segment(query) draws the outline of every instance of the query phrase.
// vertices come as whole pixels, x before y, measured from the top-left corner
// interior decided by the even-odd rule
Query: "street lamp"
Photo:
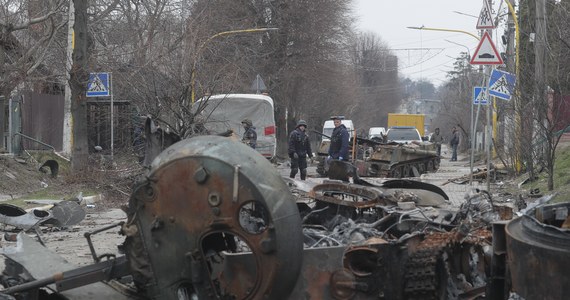
[[[481,39],[477,36],[471,33],[466,31],[453,29],[435,28],[431,28],[423,26],[419,27],[417,27],[411,26],[406,28],[410,29],[423,30],[439,31],[450,32],[454,32],[463,33],[471,36],[478,40],[480,40]]]
[[[471,58],[470,51],[469,47],[468,47],[464,45],[450,40],[445,39],[443,39],[447,42],[463,47],[466,49],[466,53],[468,54],[468,60],[469,62]]]
[[[262,32],[275,31],[279,28],[250,28],[252,29],[247,29],[227,31],[217,33],[213,35],[203,42],[196,51],[193,57],[193,62],[191,72],[191,84],[190,82],[191,90],[191,102],[193,106],[195,99],[195,83],[197,58],[204,48],[206,44],[207,44],[214,39],[219,37],[224,36],[235,34],[246,33],[257,33]]]

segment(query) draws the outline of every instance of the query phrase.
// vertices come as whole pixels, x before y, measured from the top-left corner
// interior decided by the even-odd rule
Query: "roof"
[[[273,99],[269,96],[261,94],[216,94],[218,95],[213,95],[204,97],[197,100],[197,101],[201,101],[205,99],[217,99],[215,100],[222,99],[253,99],[264,100],[268,102],[272,105],[274,105],[274,103]]]

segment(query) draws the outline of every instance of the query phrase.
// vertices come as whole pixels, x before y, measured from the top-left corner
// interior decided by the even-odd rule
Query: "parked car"
[[[407,143],[418,142],[422,142],[422,138],[419,132],[415,127],[411,126],[395,126],[390,128],[389,128],[386,134],[387,138],[386,137],[387,142]]]
[[[368,138],[368,139],[376,141],[383,141],[384,136],[386,133],[386,131],[384,127],[372,127],[369,129]]]

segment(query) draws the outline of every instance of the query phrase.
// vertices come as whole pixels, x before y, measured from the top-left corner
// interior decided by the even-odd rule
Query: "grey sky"
[[[354,11],[358,21],[358,28],[363,31],[369,31],[377,33],[399,59],[399,75],[409,77],[415,80],[423,79],[431,81],[436,86],[440,85],[445,79],[446,72],[452,70],[454,58],[459,56],[459,52],[466,52],[468,47],[472,56],[479,42],[473,37],[463,33],[407,29],[410,26],[462,30],[478,35],[476,28],[477,18],[453,12],[455,11],[478,17],[483,6],[483,0],[401,0],[397,1],[379,0],[354,0]],[[496,41],[503,33],[503,29],[495,30],[493,41],[500,52],[505,51],[502,43]],[[493,1],[496,3],[492,9],[496,12],[499,8],[499,1]],[[430,48],[425,50],[413,50],[420,48]],[[501,9],[505,9],[505,3]]]

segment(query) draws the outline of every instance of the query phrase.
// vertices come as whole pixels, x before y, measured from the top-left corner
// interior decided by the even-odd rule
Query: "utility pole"
[[[507,38],[507,60],[506,64],[508,72],[515,74],[516,78],[520,81],[519,72],[519,35],[518,21],[516,17],[516,13],[514,8],[515,4],[515,0],[509,0],[507,4],[509,11],[506,34]],[[507,140],[505,145],[514,149],[514,167],[517,172],[521,171],[522,167],[521,163],[523,155],[522,153],[521,116],[522,110],[521,99],[519,99],[519,88],[515,86],[512,104],[514,124],[510,125],[511,134],[506,135]],[[516,43],[516,51],[515,48],[515,41]],[[506,148],[505,151],[509,151]]]
[[[89,77],[87,71],[87,67],[89,59],[88,31],[88,5],[87,1],[79,0],[73,0],[75,9],[75,22],[73,27],[75,34],[75,46],[73,50],[73,62],[70,75],[71,101],[71,112],[74,123],[72,129],[73,146],[72,150],[71,163],[72,171],[75,173],[87,170],[88,166],[88,157],[89,153],[87,136],[88,132],[87,127],[87,120],[86,87]]]
[[[535,26],[536,30],[534,47],[535,53],[535,77],[534,100],[533,107],[538,108],[534,110],[535,114],[533,120],[536,120],[540,124],[546,119],[546,115],[548,104],[546,94],[546,80],[545,76],[546,72],[546,67],[545,63],[546,59],[546,0],[536,0],[536,13]],[[534,170],[532,167],[530,170],[532,176],[534,176]],[[531,163],[533,163],[533,156],[530,157]],[[541,155],[537,156],[542,159]],[[532,149],[541,151],[539,149]],[[535,127],[538,129],[540,125],[539,126]]]
[[[3,86],[0,90],[0,150],[4,149],[5,145],[4,144],[4,139],[5,141],[4,134],[5,129],[4,126],[5,120],[8,116],[5,115],[5,101],[10,102],[10,95],[7,86]],[[4,45],[4,43],[0,43],[0,76],[5,79],[5,73],[4,75],[6,63],[8,61],[6,57],[7,55]],[[8,37],[9,31],[6,26],[0,25],[0,39]],[[7,148],[8,152],[11,150]]]
[[[507,57],[506,66],[509,73],[515,74],[516,70],[515,69],[515,52],[514,48],[515,44],[514,45],[515,39],[515,25],[514,16],[511,14],[508,15],[506,35],[507,39],[506,51]],[[514,6],[515,4],[515,0],[509,0],[510,4]]]
[[[515,37],[514,33],[515,33],[514,17],[512,14],[508,14],[507,24],[506,29],[505,35],[506,41],[506,56],[505,61],[507,73],[516,74],[515,61]],[[503,129],[499,132],[500,136],[499,140],[503,141],[502,145],[497,145],[498,146],[502,146],[503,151],[508,151],[507,148],[515,149],[515,161],[518,160],[520,148],[514,145],[518,144],[515,140],[517,137],[517,135],[507,134],[507,126],[502,126]],[[517,108],[516,107],[516,101],[514,98],[517,96],[513,94],[512,99],[514,100],[507,104],[512,108],[513,116],[516,115]],[[507,120],[503,116],[503,125],[510,125],[512,124],[506,124]],[[507,0],[513,5],[514,5],[514,0]],[[517,127],[516,126],[510,126],[513,130]]]
[[[491,111],[493,107],[489,93],[489,87],[486,88],[486,93],[488,104],[486,108],[487,110],[487,121],[485,135],[485,145],[487,161],[486,167],[487,167],[486,181],[487,191],[491,192],[490,191],[491,161],[492,157],[491,153],[492,143],[492,136],[493,132],[492,127],[492,116]],[[487,65],[485,67],[485,82],[489,83],[489,80],[492,70],[491,66]],[[492,7],[492,0],[487,0],[489,3],[489,7]],[[489,35],[492,37],[492,30],[488,30]]]
[[[71,113],[71,90],[69,82],[72,63],[73,43],[73,29],[75,17],[74,1],[69,1],[68,31],[67,42],[66,65],[66,75],[64,99],[64,111],[63,134],[63,145],[62,149],[64,154],[71,156],[73,144],[73,134],[72,136],[73,121]]]

